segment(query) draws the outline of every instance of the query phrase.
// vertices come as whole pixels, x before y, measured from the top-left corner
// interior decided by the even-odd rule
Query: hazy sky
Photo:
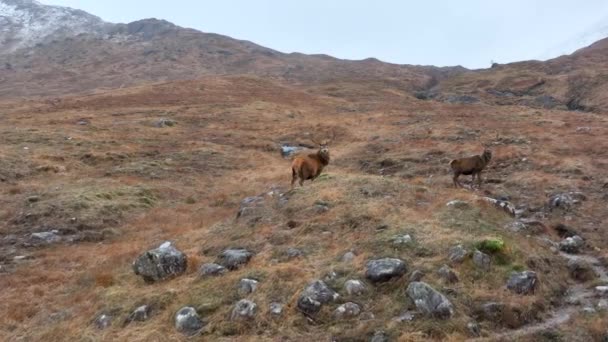
[[[235,38],[249,40],[261,45],[285,52],[324,53],[341,58],[356,59],[375,57],[383,61],[404,64],[461,65],[472,68],[488,67],[491,60],[501,63],[538,58],[602,21],[608,22],[608,1],[604,0],[411,0],[378,0],[374,1],[354,0],[312,0],[304,1],[272,0],[69,0],[41,0],[42,3],[67,6],[82,9],[111,22],[127,22],[150,17],[165,19],[182,26],[227,35]]]

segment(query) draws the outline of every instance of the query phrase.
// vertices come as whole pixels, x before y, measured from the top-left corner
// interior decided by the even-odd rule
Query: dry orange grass
[[[147,207],[128,206],[115,218],[115,197],[104,198],[105,206],[88,212],[96,219],[112,219],[114,234],[98,242],[69,243],[10,252],[11,245],[0,246],[11,272],[1,275],[0,334],[6,341],[25,336],[34,340],[181,340],[172,325],[174,313],[182,306],[194,305],[209,322],[209,340],[273,340],[281,335],[296,340],[321,340],[333,337],[369,337],[376,329],[385,329],[395,340],[416,341],[431,339],[464,340],[474,304],[484,300],[503,300],[521,309],[535,302],[545,305],[558,295],[555,286],[567,283],[565,264],[534,240],[502,230],[502,225],[510,220],[504,213],[476,202],[477,196],[510,194],[517,204],[543,205],[548,191],[583,190],[590,198],[572,217],[571,222],[594,247],[603,248],[608,238],[591,223],[608,219],[598,202],[602,195],[599,176],[608,159],[603,116],[584,113],[585,123],[595,128],[590,136],[573,133],[583,114],[510,107],[451,105],[416,100],[371,84],[360,99],[352,95],[362,91],[361,85],[342,84],[333,91],[345,92],[345,97],[329,97],[319,89],[298,89],[250,77],[214,77],[195,81],[133,88],[95,96],[65,99],[58,105],[18,102],[9,110],[0,132],[6,141],[0,147],[0,155],[14,156],[30,165],[0,164],[0,175],[22,169],[22,176],[9,178],[0,196],[1,232],[21,237],[45,227],[14,222],[14,217],[40,204],[27,202],[30,196],[50,193],[66,196],[88,183],[105,190],[146,186],[156,197]],[[358,300],[377,320],[338,322],[330,320],[332,306],[323,309],[318,325],[310,325],[294,308],[300,290],[310,281],[335,270],[339,278],[330,284],[339,289],[347,278],[361,278],[369,257],[393,256],[405,259],[410,269],[425,269],[430,284],[443,286],[435,272],[445,262],[446,249],[459,242],[471,247],[477,240],[501,235],[509,247],[510,262],[487,274],[478,274],[469,261],[456,269],[461,280],[455,302],[458,317],[445,323],[426,319],[411,325],[390,320],[410,305],[404,294],[405,279],[375,288]],[[268,192],[273,186],[287,192],[290,179],[289,161],[279,157],[279,142],[305,142],[320,129],[323,135],[336,128],[339,134],[331,147],[332,161],[321,178],[290,193],[285,207],[265,206],[263,219],[250,225],[247,219],[234,220],[242,198]],[[168,239],[189,256],[189,268],[184,276],[149,286],[133,274],[130,264],[136,256]],[[480,152],[479,138],[495,143],[495,158],[483,178],[499,180],[478,190],[452,189],[447,164],[452,157]],[[199,265],[212,261],[226,247],[249,247],[257,253],[247,267],[218,278],[198,279]],[[236,285],[243,276],[261,280],[259,290],[250,296],[261,308],[257,320],[250,324],[233,324],[226,319],[237,298]],[[506,277],[513,267],[526,267],[534,259],[542,280],[539,293],[522,299],[503,290]],[[139,305],[148,303],[155,308],[150,321],[123,326],[123,320]],[[116,317],[110,330],[98,331],[90,322],[103,311]],[[473,202],[472,208],[459,214],[444,206],[452,198]],[[272,319],[266,309],[272,300],[286,303],[284,318]],[[414,238],[414,246],[393,246],[394,236],[408,233]],[[286,262],[282,254],[287,247],[301,248],[306,255]],[[178,122],[174,127],[154,128],[155,120],[168,117]],[[352,249],[358,254],[351,265],[339,262],[341,255]],[[322,214],[314,210],[317,203],[327,203],[330,210]],[[63,221],[52,212],[39,222]],[[23,254],[33,259],[13,263],[13,256]],[[91,118],[91,125],[75,125],[81,117]],[[581,145],[592,150],[593,158],[584,157]],[[579,165],[582,175],[564,172]],[[552,268],[537,262],[545,258],[552,261]],[[500,328],[484,322],[486,332]],[[506,140],[493,141],[496,131]],[[81,215],[80,209],[70,209],[70,215]],[[585,176],[596,176],[592,181],[581,180]],[[359,108],[353,113],[343,108]]]

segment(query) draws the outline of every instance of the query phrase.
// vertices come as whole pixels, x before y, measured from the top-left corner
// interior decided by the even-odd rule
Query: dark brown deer
[[[483,153],[480,155],[456,159],[451,161],[450,164],[453,174],[453,181],[455,187],[462,187],[462,184],[458,180],[459,175],[472,175],[472,181],[474,182],[476,177],[479,185],[481,185],[481,173],[486,167],[490,161],[492,157],[492,152],[486,147]]]

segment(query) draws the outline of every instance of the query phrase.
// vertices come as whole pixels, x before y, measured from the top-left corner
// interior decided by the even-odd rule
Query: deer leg
[[[461,185],[458,181],[459,174],[457,173],[455,173],[453,177],[453,181],[454,185],[456,188],[461,187]]]
[[[478,186],[479,185],[480,187],[482,182],[481,177],[481,173],[480,171],[477,175]]]
[[[292,173],[291,188],[293,189],[295,182],[297,178],[297,176],[296,172],[292,167]]]

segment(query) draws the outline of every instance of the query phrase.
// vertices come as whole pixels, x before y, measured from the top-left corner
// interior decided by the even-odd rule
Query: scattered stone
[[[231,320],[247,320],[252,319],[255,315],[257,311],[257,306],[254,302],[249,300],[244,299],[237,302],[232,312],[231,316]]]
[[[465,260],[468,253],[468,251],[461,245],[458,245],[451,247],[448,252],[448,257],[451,263],[461,263]]]
[[[568,192],[566,193],[562,193],[551,196],[548,203],[550,210],[558,208],[568,211],[575,205],[586,199],[585,195],[579,192]]]
[[[163,119],[159,119],[156,123],[155,126],[159,128],[170,127],[176,126],[177,122],[171,119],[161,118]]]
[[[608,309],[608,300],[604,299],[600,299],[597,305],[597,309],[601,311],[607,311]]]
[[[575,280],[582,282],[590,281],[596,277],[594,270],[590,264],[581,260],[577,260],[573,259],[574,260],[569,260],[567,266],[571,277]]]
[[[90,119],[84,118],[80,119],[75,123],[78,125],[83,125],[81,126],[88,125],[90,124]]]
[[[38,196],[29,196],[26,200],[28,201],[26,202],[33,203],[38,202],[40,199],[40,197]]]
[[[103,330],[111,326],[112,321],[112,317],[106,314],[101,314],[95,319],[94,323],[97,328],[101,330]]]
[[[371,312],[362,312],[359,318],[362,321],[368,321],[376,319],[375,315]]]
[[[458,283],[459,279],[456,273],[446,265],[443,265],[437,272],[440,277],[447,283],[449,284],[454,283]]]
[[[393,319],[394,321],[402,323],[403,322],[410,322],[414,320],[415,318],[415,314],[410,311],[405,311],[398,316]]]
[[[383,331],[376,331],[370,340],[370,342],[389,342],[389,339],[387,334]]]
[[[467,329],[468,329],[472,337],[479,337],[481,334],[481,329],[478,323],[476,322],[469,322],[467,325]]]
[[[280,303],[274,302],[270,304],[269,310],[272,316],[279,316],[282,314],[283,310],[283,305]]]
[[[480,315],[482,319],[489,321],[494,321],[494,322],[498,321],[502,318],[505,307],[504,303],[493,302],[489,302],[484,304],[480,306]]]
[[[366,284],[359,280],[349,280],[345,282],[344,288],[346,292],[349,296],[357,296],[361,295],[367,291],[367,289]]]
[[[424,314],[432,316],[437,318],[446,319],[451,317],[453,313],[453,308],[451,303],[445,296],[434,289],[429,285],[423,282],[411,282],[407,288],[406,292],[416,306],[416,308]]]
[[[235,270],[239,268],[243,265],[249,262],[253,255],[253,253],[245,249],[227,249],[221,253],[218,259],[217,263],[225,267],[230,270]]]
[[[580,236],[576,235],[575,236],[566,238],[560,242],[559,247],[560,250],[567,253],[575,254],[579,253],[582,248],[584,245],[584,241]]]
[[[393,245],[397,246],[410,244],[413,241],[411,236],[408,234],[404,234],[406,235],[399,235],[395,237],[392,239]]]
[[[258,282],[257,280],[244,278],[240,280],[238,289],[238,293],[241,295],[247,295],[253,293],[257,288]]]
[[[383,258],[385,259],[372,260],[367,263],[366,277],[373,282],[385,282],[390,280],[393,278],[397,278],[403,276],[407,272],[407,268],[405,262],[399,259],[393,258]]]
[[[476,267],[486,272],[490,270],[491,264],[491,257],[488,255],[478,250],[476,250],[473,255],[473,262]]]
[[[219,276],[228,272],[228,270],[224,267],[220,265],[213,263],[206,263],[201,266],[199,272],[201,276]]]
[[[315,213],[320,214],[322,214],[328,212],[330,209],[328,205],[324,204],[316,204],[315,203],[314,208]]]
[[[409,280],[411,282],[417,282],[421,281],[425,274],[423,271],[419,270],[416,270],[411,273]]]
[[[178,331],[186,335],[195,335],[199,333],[205,325],[194,308],[190,307],[184,307],[177,312],[175,316],[175,326]]]
[[[340,295],[330,288],[321,280],[316,280],[307,286],[301,294],[297,302],[298,309],[304,313],[310,315],[318,313],[320,310],[322,305],[336,300]]]
[[[142,305],[136,309],[132,312],[127,320],[127,322],[143,322],[149,319],[151,312],[151,307],[147,305]]]
[[[509,201],[496,199],[488,197],[483,197],[482,199],[492,204],[497,208],[503,211],[509,215],[513,217],[517,216],[516,215],[516,210],[515,206],[511,203]]]
[[[286,250],[285,254],[288,259],[292,259],[300,257],[302,257],[304,254],[301,250],[296,248],[291,247]]]
[[[468,202],[460,200],[452,200],[447,203],[446,206],[457,209],[466,209],[470,208],[470,204]]]
[[[284,145],[281,145],[281,157],[286,158],[294,155],[305,149],[304,147],[300,146],[295,146],[286,144],[282,144]]]
[[[241,201],[239,209],[237,213],[237,219],[243,217],[254,216],[259,214],[265,203],[265,198],[262,196],[253,196],[245,198]]]
[[[515,272],[511,273],[509,280],[508,278],[507,288],[511,291],[515,293],[525,295],[532,294],[535,292],[538,282],[538,278],[536,273],[532,271],[525,271],[523,272]]]
[[[159,248],[147,251],[138,257],[133,264],[133,269],[136,275],[140,275],[146,282],[150,283],[162,280],[179,275],[185,272],[187,268],[187,258],[185,254],[177,249],[169,242],[164,242]]]
[[[55,230],[50,231],[33,233],[30,236],[30,242],[35,245],[45,244],[49,244],[61,242],[62,239],[60,235],[58,235],[59,231]]]
[[[603,296],[608,296],[608,286],[596,286],[595,289],[598,294],[598,295]]]
[[[361,312],[360,306],[358,304],[350,302],[341,305],[335,310],[333,314],[336,319],[347,319],[352,318],[358,316]]]
[[[341,261],[347,263],[349,263],[353,261],[356,257],[355,253],[351,251],[349,251],[342,256]]]
[[[597,312],[595,308],[588,306],[587,307],[583,307],[581,310],[582,313],[587,314],[595,314]]]
[[[510,222],[505,225],[505,229],[506,229],[513,232],[522,232],[526,230],[527,229],[527,225],[523,222],[519,220],[515,220],[511,222]]]
[[[329,282],[334,280],[338,278],[338,273],[333,270],[329,271],[324,277],[324,281]]]
[[[591,132],[591,127],[585,126],[581,126],[583,127],[577,127],[576,129],[576,133],[587,133]]]

